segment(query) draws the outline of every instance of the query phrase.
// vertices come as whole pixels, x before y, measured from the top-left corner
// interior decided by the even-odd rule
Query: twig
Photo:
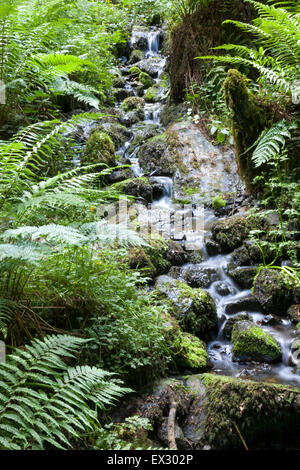
[[[242,442],[245,449],[246,450],[248,451],[249,450],[245,441],[241,434],[239,429],[236,423],[233,420],[233,424]]]

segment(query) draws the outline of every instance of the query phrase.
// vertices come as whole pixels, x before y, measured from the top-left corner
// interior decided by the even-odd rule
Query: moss
[[[156,275],[164,274],[164,273],[168,272],[171,267],[171,262],[167,258],[169,248],[167,242],[161,238],[157,239],[152,239],[148,240],[149,246],[145,248],[146,253],[150,256],[151,261],[155,267],[156,271]]]
[[[144,53],[143,51],[138,49],[135,49],[131,52],[130,57],[129,64],[133,64],[140,61],[144,59]]]
[[[101,131],[96,130],[92,132],[86,144],[84,154],[81,160],[81,164],[86,164],[103,163],[107,165],[112,167],[116,165],[115,154],[115,147],[109,135]]]
[[[146,102],[150,103],[154,103],[154,102],[158,101],[159,87],[156,86],[156,85],[149,87],[145,94],[144,98]]]
[[[212,200],[212,206],[215,210],[216,209],[222,208],[226,206],[226,201],[219,196],[215,196]]]
[[[209,338],[211,332],[215,330],[217,326],[217,317],[215,304],[209,293],[199,288],[192,288],[183,282],[176,280],[174,283],[177,291],[176,298],[172,303],[174,316],[179,322],[184,331],[188,332],[205,340]]]
[[[133,76],[140,76],[138,75],[142,73],[142,71],[136,66],[134,66],[129,69],[129,74]]]
[[[233,216],[223,219],[219,220],[212,224],[211,230],[213,240],[219,244],[224,252],[229,252],[240,246],[249,234],[251,228],[251,224],[249,220],[245,217],[241,216]]]
[[[131,247],[128,252],[127,259],[128,264],[131,269],[135,269],[139,270],[146,276],[152,278],[156,275],[156,270],[150,259],[149,255],[145,253],[145,250],[141,247]]]
[[[146,88],[148,88],[152,86],[154,82],[153,78],[148,74],[144,72],[141,72],[138,78],[140,83],[141,82],[144,86]]]
[[[143,98],[137,97],[128,97],[122,102],[121,107],[124,112],[127,112],[135,110],[139,110],[143,109],[144,103],[144,102]]]
[[[126,82],[124,78],[125,77],[119,76],[115,76],[113,80],[112,84],[114,88],[122,88],[124,87]]]
[[[205,405],[205,417],[204,422],[206,443],[214,449],[238,449],[244,447],[233,423],[235,423],[249,448],[263,446],[267,440],[283,445],[284,438],[288,440],[295,433],[299,432],[300,426],[299,416],[300,412],[298,405],[300,394],[299,389],[285,386],[241,380],[229,377],[218,376],[211,374],[204,374],[200,377],[207,388],[207,397]]]
[[[188,187],[183,187],[182,190],[184,193],[190,196],[195,195],[193,194],[198,194],[200,192],[200,188]]]
[[[252,160],[252,152],[247,150],[252,146],[264,129],[272,124],[272,120],[269,108],[261,103],[258,103],[257,99],[248,91],[246,78],[237,70],[233,69],[228,71],[227,77],[224,83],[224,92],[226,104],[233,111],[233,136],[235,144],[238,167],[240,176],[245,179],[246,184],[248,188],[253,191],[254,187],[252,181],[262,170],[256,168]]]
[[[209,358],[206,350],[205,345],[200,339],[190,334],[186,333],[182,333],[179,340],[180,346],[180,351],[179,356],[175,357],[175,361],[177,365],[180,369],[188,369],[192,371],[198,371],[207,369],[208,365],[208,360]]]
[[[260,272],[255,280],[253,293],[261,305],[266,314],[287,315],[289,309],[292,304],[296,303],[295,300],[298,300],[299,292],[297,285],[292,283],[291,278],[286,278],[281,270],[264,268]]]
[[[272,362],[280,360],[282,356],[280,345],[274,338],[261,328],[247,321],[242,321],[234,324],[232,331],[233,353],[236,359],[246,361],[252,360],[262,362]]]
[[[173,360],[177,368],[183,371],[186,369],[196,372],[205,371],[208,366],[208,355],[206,349],[205,343],[198,338],[188,333],[182,332],[182,331],[178,323],[174,317],[165,311],[160,315],[163,322],[164,330],[164,335]]]

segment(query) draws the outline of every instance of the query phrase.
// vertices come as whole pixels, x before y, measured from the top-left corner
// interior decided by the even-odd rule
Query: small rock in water
[[[262,323],[264,325],[272,325],[276,324],[276,318],[272,315],[268,315],[263,318]]]
[[[228,314],[232,314],[240,312],[244,310],[249,311],[255,312],[259,312],[261,311],[261,307],[259,303],[255,297],[251,295],[245,297],[243,297],[233,302],[227,304],[225,308],[225,313]]]
[[[225,282],[219,282],[214,285],[215,289],[218,294],[222,296],[226,296],[230,294],[232,295],[236,293],[236,291],[234,287],[230,285]]]

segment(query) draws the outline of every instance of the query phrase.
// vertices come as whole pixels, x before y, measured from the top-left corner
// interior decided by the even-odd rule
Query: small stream
[[[209,237],[210,224],[217,219],[212,210],[204,210],[205,233],[201,243],[202,257],[203,261],[196,266],[200,269],[206,269],[213,273],[212,281],[206,289],[215,300],[219,322],[219,329],[217,334],[208,344],[208,349],[212,370],[218,374],[246,378],[261,381],[284,383],[300,386],[300,374],[290,362],[290,346],[295,336],[295,332],[290,321],[284,318],[278,319],[275,325],[268,324],[268,318],[259,311],[246,309],[246,312],[253,321],[276,338],[281,345],[283,356],[280,364],[244,363],[234,362],[232,356],[232,342],[225,336],[224,331],[228,319],[245,312],[245,310],[230,314],[226,313],[226,306],[252,294],[250,290],[241,290],[237,285],[227,274],[227,266],[230,261],[230,255],[219,255],[212,257],[208,256],[205,247],[205,237]],[[150,177],[163,187],[162,195],[152,202],[152,208],[166,210],[170,212],[174,211],[174,205],[172,201],[173,181],[169,177],[158,175],[154,173]],[[145,54],[147,58],[159,58],[159,70],[155,82],[159,84],[165,65],[165,59],[160,53],[160,29],[150,28],[147,39],[148,49]],[[122,146],[116,153],[124,160],[130,161],[135,176],[143,176],[144,174],[137,157],[139,147],[130,153],[131,144],[137,131],[142,123],[137,123],[130,127],[132,138]],[[160,121],[160,114],[166,101],[163,88],[158,103],[145,104],[145,115],[144,124],[154,124],[163,132],[165,131]],[[126,88],[136,95],[136,91],[132,86],[130,77],[126,75]],[[89,122],[85,131],[86,136],[91,130],[92,126]],[[192,265],[183,265],[181,269],[187,268]],[[120,109],[120,103],[115,106]]]

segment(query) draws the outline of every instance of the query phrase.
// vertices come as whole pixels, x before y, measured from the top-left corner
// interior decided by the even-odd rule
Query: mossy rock
[[[145,55],[143,51],[139,49],[134,49],[131,53],[130,55],[129,64],[134,64],[144,59]]]
[[[226,201],[222,198],[219,196],[215,196],[212,200],[212,206],[214,209],[218,209],[223,208],[226,206]]]
[[[164,335],[173,360],[175,363],[177,368],[182,371],[187,370],[194,372],[198,372],[207,370],[209,357],[208,356],[205,343],[198,338],[188,333],[183,332],[175,318],[165,311],[161,318],[163,322],[164,330]]]
[[[124,112],[135,111],[135,110],[139,111],[143,109],[144,105],[144,99],[139,97],[128,97],[122,102],[121,107]]]
[[[144,124],[138,128],[136,132],[133,140],[131,143],[129,150],[130,154],[132,152],[138,147],[144,144],[145,142],[146,141],[160,133],[160,130],[158,126],[154,124]]]
[[[181,327],[184,331],[192,334],[204,340],[209,339],[212,332],[216,331],[218,322],[215,303],[209,293],[201,289],[193,289],[183,282],[174,279],[168,276],[160,276],[156,282],[156,287],[162,299],[168,298],[171,311],[174,316],[178,321]]]
[[[103,132],[107,134],[111,139],[114,144],[116,149],[118,149],[123,145],[131,138],[132,134],[126,127],[118,123],[112,123],[108,122],[101,125],[97,128],[98,130]]]
[[[152,77],[148,74],[144,72],[141,72],[139,75],[138,79],[143,85],[146,88],[152,87],[152,86],[154,83],[154,81]]]
[[[160,100],[159,95],[160,90],[158,86],[154,85],[149,88],[148,89],[145,94],[144,98],[147,103],[154,103]]]
[[[239,267],[228,271],[228,275],[243,289],[250,289],[253,285],[254,279],[257,273],[257,271],[258,267],[254,266],[247,266],[243,267]]]
[[[139,67],[135,66],[134,66],[130,68],[128,72],[130,74],[128,75],[135,76],[139,76],[142,72]]]
[[[297,324],[297,329],[299,329],[300,325],[300,308],[299,304],[295,304],[290,306],[287,312],[288,316],[291,320],[293,323]],[[299,324],[299,328],[298,326]]]
[[[233,352],[235,360],[242,361],[273,362],[280,361],[282,357],[282,352],[279,343],[269,334],[261,328],[248,321],[241,321],[234,324],[232,331]]]
[[[211,227],[212,235],[213,240],[218,243],[221,247],[223,252],[228,253],[232,251],[236,248],[240,246],[249,234],[251,227],[251,223],[246,217],[242,216],[234,216],[219,220],[213,223]]]
[[[115,147],[113,142],[109,135],[106,133],[98,130],[94,130],[89,137],[86,144],[84,154],[81,159],[81,163],[85,165],[89,164],[102,163],[110,167],[114,167],[116,165],[115,152]]]
[[[155,278],[156,270],[150,259],[149,255],[145,253],[144,247],[131,247],[128,251],[127,258],[128,266],[132,269],[140,270],[142,274],[150,278]]]
[[[230,340],[232,335],[232,331],[235,323],[242,321],[246,321],[251,322],[252,320],[248,313],[246,312],[242,312],[238,314],[227,319],[223,328],[222,331],[225,338]]]
[[[270,448],[274,446],[284,448],[289,446],[294,437],[299,435],[300,427],[300,391],[291,387],[251,381],[206,373],[199,376],[206,389],[206,397],[203,407],[203,414],[202,425],[204,429],[202,433],[203,437],[197,448],[201,448],[205,445],[209,445],[211,449],[220,450],[244,449],[240,434],[250,449]]]
[[[290,306],[293,304],[299,303],[300,299],[300,294],[296,284],[289,278],[288,279],[280,269],[266,269],[261,270],[255,281],[253,292],[254,296],[257,298],[265,313],[270,314],[275,314],[281,316],[285,316]]]
[[[148,182],[147,178],[141,177],[136,178],[132,178],[119,182],[115,184],[115,188],[122,193],[133,196],[137,198],[141,198],[148,202],[152,202],[153,198],[153,193],[151,184]]]
[[[188,333],[182,333],[179,339],[180,345],[180,352],[177,357],[175,355],[175,360],[177,367],[181,370],[187,369],[193,372],[198,372],[206,370],[208,367],[208,362],[209,358],[206,350],[205,343],[198,338]]]
[[[112,84],[114,88],[124,88],[124,87],[126,83],[126,81],[124,77],[120,76],[115,76],[113,80]]]
[[[264,129],[271,127],[274,118],[272,118],[271,107],[259,102],[253,94],[248,90],[247,85],[248,81],[237,69],[230,69],[224,82],[224,91],[225,101],[228,107],[232,110],[233,116],[233,135],[236,151],[237,160],[240,176],[244,179],[249,190],[254,191],[253,179],[261,172],[261,168],[256,168],[252,159],[252,152],[248,150],[258,138]]]

